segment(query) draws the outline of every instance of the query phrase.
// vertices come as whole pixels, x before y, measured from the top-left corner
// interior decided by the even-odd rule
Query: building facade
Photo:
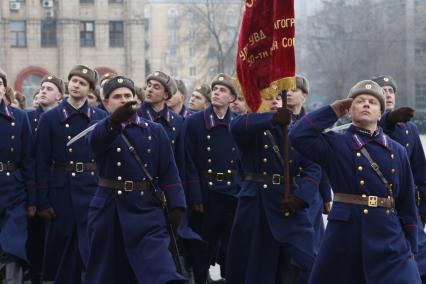
[[[144,54],[144,16],[143,0],[69,0],[65,1],[53,0],[1,0],[0,5],[0,66],[8,73],[9,82],[15,89],[24,93],[28,101],[32,102],[32,95],[39,84],[41,78],[47,73],[51,73],[65,79],[70,69],[77,64],[83,64],[96,69],[101,74],[112,71],[129,76],[134,79],[136,84],[142,85],[145,77]]]
[[[146,71],[162,70],[182,80],[190,87],[195,83],[208,82],[219,72],[225,72],[231,74],[235,73],[235,59],[239,28],[241,20],[243,5],[243,0],[145,0],[146,66]]]

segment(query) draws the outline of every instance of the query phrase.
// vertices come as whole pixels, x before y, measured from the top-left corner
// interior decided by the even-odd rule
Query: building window
[[[109,24],[109,33],[110,43],[110,47],[123,47],[124,45],[124,40],[123,25],[123,21],[110,21]]]
[[[123,0],[109,0],[110,5],[111,4],[118,3],[123,3]]]
[[[195,29],[190,29],[188,33],[188,36],[189,40],[194,41],[196,38],[196,33]]]
[[[217,56],[217,52],[215,48],[213,47],[209,47],[207,57],[209,58],[213,58]]]
[[[196,51],[197,50],[193,47],[189,48],[189,56],[191,57],[195,57]]]
[[[177,48],[175,47],[171,47],[170,50],[169,54],[171,55],[169,56],[176,56],[177,54]]]
[[[421,109],[426,109],[426,84],[416,84],[416,92],[415,90],[416,96],[416,108]]]
[[[26,47],[26,22],[24,21],[10,21],[10,33],[11,47]]]
[[[41,23],[41,46],[44,47],[56,47],[56,21],[54,20],[42,20]]]
[[[233,28],[228,28],[226,32],[226,42],[231,43],[233,42],[236,36],[236,30]]]
[[[168,27],[171,29],[177,29],[179,26],[179,22],[178,13],[177,9],[173,8],[168,10]]]
[[[189,74],[190,72],[190,76],[196,76],[197,75],[196,68],[197,67],[190,67]]]
[[[38,67],[28,67],[18,73],[15,82],[14,86],[16,90],[20,91],[25,97],[27,106],[31,106],[33,98],[34,92],[39,89],[41,80],[44,75],[49,74],[45,69]]]
[[[42,79],[42,77],[36,74],[32,74],[27,77],[26,77],[22,83],[22,93],[25,97],[26,99],[27,105],[31,106],[33,100],[33,96],[36,90],[40,88],[40,84]]]
[[[188,21],[192,23],[195,19],[195,14],[193,12],[189,11],[187,17],[188,17]]]
[[[178,40],[177,31],[175,30],[170,30],[169,33],[169,41],[171,45],[176,45],[178,44]]]
[[[173,66],[171,67],[170,68],[170,76],[174,77],[178,76],[177,72],[177,68]]]
[[[238,17],[236,15],[235,11],[232,9],[230,9],[226,11],[226,15],[227,23],[228,26],[236,26]]]
[[[80,4],[94,4],[94,0],[80,0]]]
[[[94,22],[92,21],[82,21],[80,24],[80,46],[83,47],[95,47],[95,43]]]

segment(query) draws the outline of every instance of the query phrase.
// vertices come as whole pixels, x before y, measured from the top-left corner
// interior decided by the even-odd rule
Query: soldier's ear
[[[350,118],[352,118],[351,111],[351,106],[348,110],[347,116]]]

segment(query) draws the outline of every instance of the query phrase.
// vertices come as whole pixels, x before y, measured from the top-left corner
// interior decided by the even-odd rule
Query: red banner
[[[248,106],[252,112],[261,112],[267,110],[262,100],[267,99],[281,91],[295,88],[295,33],[294,0],[245,0],[245,9],[239,36],[237,59],[236,65],[238,80],[243,94],[246,100]]]

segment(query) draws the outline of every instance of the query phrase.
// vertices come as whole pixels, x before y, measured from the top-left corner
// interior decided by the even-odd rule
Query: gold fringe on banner
[[[270,99],[274,96],[278,95],[281,91],[285,91],[292,90],[296,88],[296,77],[287,77],[278,80],[271,83],[269,87],[264,89],[260,91],[260,95],[262,99],[262,103],[257,111],[257,113],[269,112],[270,110],[266,100]],[[241,87],[240,83],[238,79],[236,79],[236,86],[237,92],[245,97],[245,95]],[[247,105],[249,112],[253,112],[251,108]]]
[[[269,112],[270,110],[268,105],[266,101],[264,101],[270,99],[274,96],[277,96],[281,91],[285,91],[292,90],[296,88],[296,78],[294,77],[286,77],[273,82],[272,82],[268,88],[261,90],[262,103],[257,112],[258,113]]]

